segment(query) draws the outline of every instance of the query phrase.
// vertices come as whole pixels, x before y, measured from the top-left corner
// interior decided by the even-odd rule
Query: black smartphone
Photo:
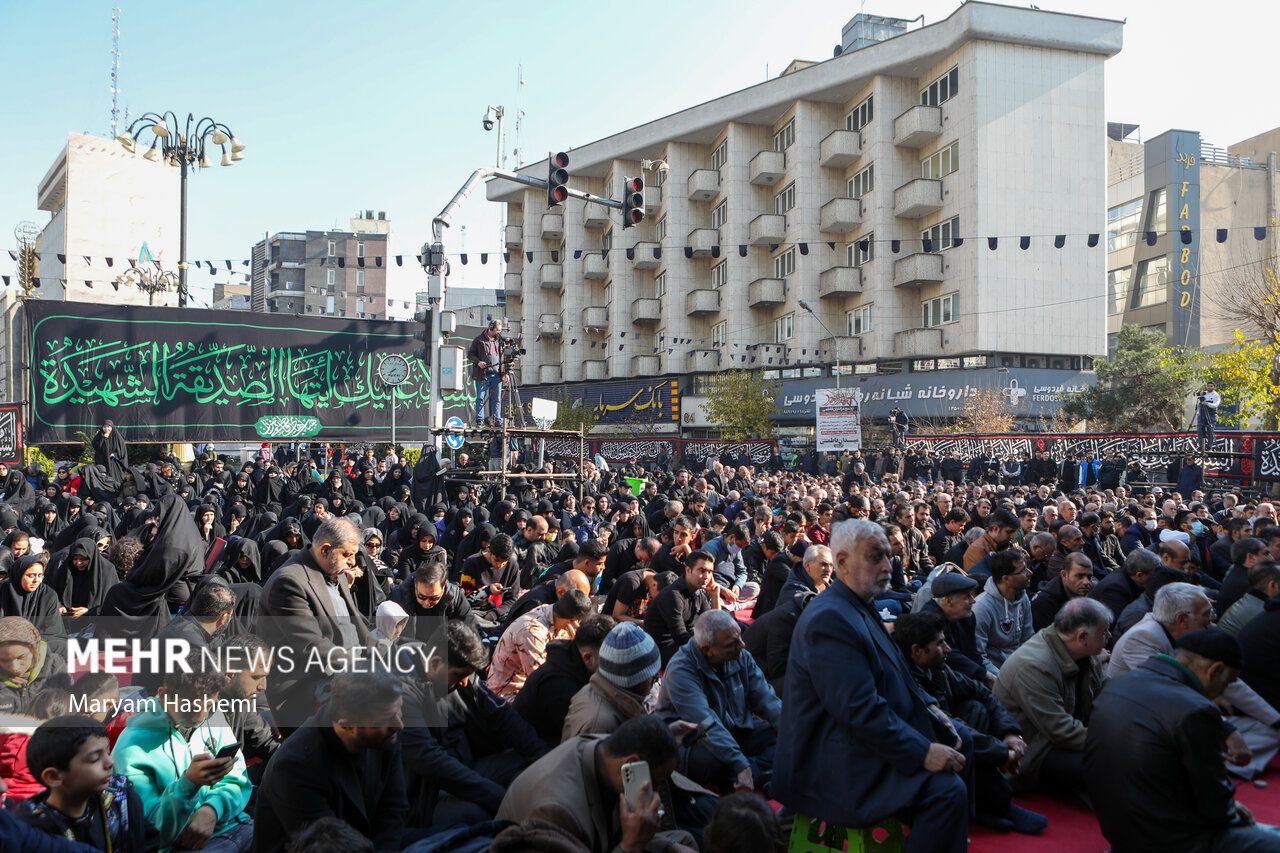
[[[220,759],[225,759],[234,757],[241,750],[241,744],[237,742],[233,742],[225,745],[215,754],[215,758]]]

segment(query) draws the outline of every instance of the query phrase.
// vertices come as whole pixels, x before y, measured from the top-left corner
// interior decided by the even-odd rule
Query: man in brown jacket
[[[1006,510],[1001,509],[991,514],[986,520],[986,532],[965,551],[963,559],[963,569],[967,573],[990,553],[1004,549],[1020,526],[1016,517]]]
[[[658,832],[663,810],[654,788],[666,784],[677,764],[677,744],[666,725],[657,718],[646,714],[626,721],[609,737],[585,736],[570,738],[520,774],[510,786],[496,818],[521,823],[538,819],[559,829],[595,853],[615,851],[675,851],[697,850],[692,837],[682,831]],[[641,788],[634,806],[624,794],[622,767],[633,762],[647,763],[651,781]]]
[[[571,700],[561,739],[566,740],[579,735],[612,733],[626,720],[644,713],[643,703],[659,672],[660,656],[655,640],[636,623],[619,623],[610,630],[600,648],[597,669],[588,682]]]

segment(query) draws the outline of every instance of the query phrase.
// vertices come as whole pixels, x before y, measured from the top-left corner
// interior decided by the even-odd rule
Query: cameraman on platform
[[[1220,395],[1216,392],[1214,383],[1208,382],[1205,390],[1197,394],[1197,434],[1202,449],[1213,442],[1215,438],[1216,421],[1217,411],[1221,401]]]
[[[502,325],[501,320],[491,320],[486,330],[476,337],[469,346],[467,356],[472,365],[472,377],[476,385],[476,409],[477,425],[498,426],[502,421],[502,343],[501,339]]]

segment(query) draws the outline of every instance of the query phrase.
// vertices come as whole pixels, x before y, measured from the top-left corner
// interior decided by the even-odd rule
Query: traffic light
[[[567,167],[569,163],[569,158],[566,152],[549,153],[548,162],[547,195],[549,208],[563,203],[568,198],[568,190],[567,185],[569,178]]]
[[[645,217],[644,181],[641,176],[624,178],[623,209],[622,225],[624,229],[641,223]]]
[[[424,364],[428,365],[432,364],[432,349],[435,344],[432,325],[432,312],[429,307],[415,313],[415,321],[421,324],[422,329],[414,334],[415,339],[422,342],[422,356]]]

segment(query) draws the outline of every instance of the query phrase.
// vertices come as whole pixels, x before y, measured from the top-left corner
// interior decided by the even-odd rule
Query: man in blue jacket
[[[892,816],[912,826],[904,848],[909,853],[959,853],[966,850],[969,800],[961,773],[966,760],[949,719],[917,684],[871,603],[890,581],[890,546],[881,527],[858,519],[834,525],[831,546],[836,558],[836,580],[808,606],[798,623],[792,642],[771,794],[785,805],[812,818],[852,827],[867,827]]]

